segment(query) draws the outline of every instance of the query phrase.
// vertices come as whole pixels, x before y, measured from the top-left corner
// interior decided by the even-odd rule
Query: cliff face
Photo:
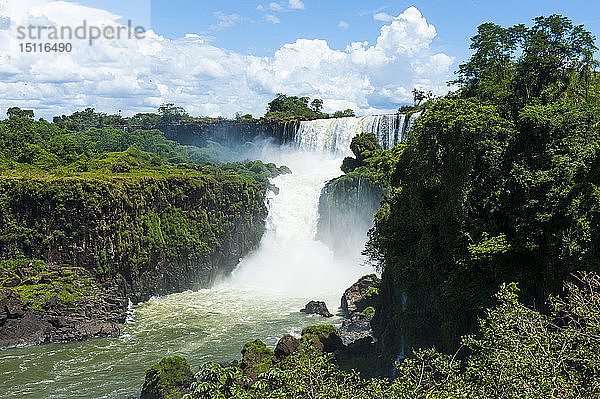
[[[184,145],[193,145],[202,147],[207,145],[208,141],[215,141],[230,148],[253,140],[257,137],[272,139],[278,144],[282,144],[293,140],[293,134],[298,120],[262,119],[258,120],[205,120],[183,121],[157,127],[164,133],[166,138],[176,141]]]
[[[373,218],[379,207],[386,189],[376,182],[367,174],[352,173],[341,176],[328,182],[322,190],[319,202],[319,217],[317,229],[317,238],[328,245],[334,251],[339,254],[355,253],[363,248],[367,239],[367,232],[373,225]]]
[[[266,186],[235,175],[199,175],[193,176],[133,177],[129,178],[5,178],[0,181],[0,259],[37,259],[46,264],[32,271],[31,262],[25,261],[12,266],[4,260],[0,270],[0,347],[31,340],[8,336],[7,321],[14,327],[24,320],[46,320],[50,313],[65,316],[64,309],[70,309],[88,316],[90,320],[112,312],[107,323],[123,324],[128,299],[134,302],[146,300],[153,295],[160,295],[208,286],[218,275],[229,273],[243,256],[257,245],[264,231]],[[50,341],[66,339],[49,326],[47,335],[33,337],[33,341]],[[115,309],[103,302],[108,286],[114,297],[111,301]],[[74,332],[66,338],[83,338],[90,335]],[[89,289],[84,289],[83,279],[90,281]],[[104,332],[113,333],[119,330],[117,326]],[[77,323],[69,318],[73,329]],[[60,301],[66,295],[68,300]]]

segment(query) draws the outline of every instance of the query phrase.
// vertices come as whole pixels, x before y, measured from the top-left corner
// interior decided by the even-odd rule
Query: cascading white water
[[[359,117],[352,117],[325,119],[320,119],[309,121],[301,121],[294,136],[294,141],[301,150],[330,152],[339,156],[348,155],[350,151],[349,147],[352,139],[355,135],[363,133],[373,133],[384,149],[388,149],[403,140],[409,128],[420,113],[414,113],[406,121],[406,115],[400,114]]]
[[[341,159],[323,153],[301,152],[296,151],[280,157],[279,161],[289,166],[294,173],[275,177],[271,182],[280,189],[278,195],[270,194],[269,199],[269,215],[267,221],[267,230],[257,251],[243,259],[230,278],[224,284],[230,286],[256,287],[279,291],[285,296],[304,297],[329,295],[333,293],[340,293],[362,275],[371,271],[360,266],[360,247],[356,251],[355,256],[338,259],[326,245],[315,239],[318,215],[318,205],[320,193],[325,182],[340,175]]]

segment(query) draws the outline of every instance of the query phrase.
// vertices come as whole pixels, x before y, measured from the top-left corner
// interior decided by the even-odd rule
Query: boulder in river
[[[330,317],[334,316],[329,312],[325,303],[321,301],[310,301],[310,302],[306,304],[305,308],[300,310],[300,312],[303,312],[307,314],[317,314],[321,315],[325,317]]]

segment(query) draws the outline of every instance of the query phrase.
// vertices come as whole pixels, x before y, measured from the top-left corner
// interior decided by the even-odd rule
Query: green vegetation
[[[89,296],[94,294],[94,283],[84,270],[76,268],[63,268],[47,266],[44,261],[37,259],[28,259],[21,255],[12,259],[0,261],[0,288],[4,288],[17,295],[20,299],[29,309],[39,312],[51,306],[75,306]]]
[[[350,117],[354,117],[356,116],[354,111],[351,109],[347,109],[342,111],[337,111],[331,116],[334,118]]]
[[[19,277],[30,282],[9,287],[35,310],[44,310],[46,302],[54,298],[62,305],[80,303],[88,293],[84,273],[69,273],[80,267],[98,281],[121,275],[131,284],[143,284],[139,279],[151,278],[154,268],[165,267],[159,274],[172,273],[170,287],[190,288],[175,282],[178,268],[172,265],[193,265],[198,268],[212,256],[222,256],[222,264],[237,256],[229,247],[234,239],[238,248],[251,248],[261,236],[265,214],[264,197],[269,178],[282,173],[289,173],[289,169],[256,161],[217,163],[218,156],[229,150],[213,142],[204,148],[184,146],[167,139],[161,131],[87,126],[121,122],[97,113],[92,109],[61,118],[54,123],[33,119],[28,111],[12,108],[8,113],[10,118],[0,121],[0,259],[15,263],[23,256],[52,264],[52,270],[30,268],[33,274]],[[161,118],[185,118],[183,109],[167,104],[158,111]],[[206,285],[214,275],[197,275],[197,281],[188,284]],[[137,295],[145,296],[144,287],[138,287]],[[1,287],[8,287],[5,280]]]
[[[309,97],[288,96],[284,94],[278,93],[275,99],[268,103],[267,111],[264,118],[270,119],[274,118],[279,119],[316,119],[329,118],[352,117],[356,115],[352,109],[348,109],[341,111],[337,111],[332,115],[322,112],[323,104],[323,100],[316,98],[311,101]]]
[[[459,347],[460,335],[476,330],[478,317],[492,304],[492,295],[503,282],[517,281],[526,304],[535,304],[543,310],[546,295],[559,292],[563,282],[571,273],[581,270],[600,270],[598,244],[600,237],[600,158],[599,79],[593,68],[598,64],[592,57],[596,48],[591,34],[562,16],[535,18],[533,28],[522,25],[506,28],[490,23],[482,25],[472,41],[473,57],[460,67],[458,82],[462,89],[425,106],[426,111],[415,123],[404,146],[398,149],[390,178],[393,194],[376,215],[375,228],[371,231],[367,252],[382,269],[381,307],[377,309],[373,324],[387,359],[393,359],[401,350],[403,336],[406,349],[433,346],[449,353]]]
[[[345,174],[328,182],[323,189],[319,205],[318,238],[327,244],[337,252],[342,253],[363,245],[365,238],[364,232],[372,226],[373,216],[380,207],[381,200],[390,195],[392,190],[390,179],[399,155],[403,148],[402,144],[385,151],[381,148],[373,133],[363,133],[353,138],[350,145],[355,157],[346,157],[343,161],[341,168]]]
[[[308,118],[312,119],[319,118],[327,118],[329,115],[322,112],[323,100],[319,99],[314,99],[309,105],[310,97],[303,97],[289,96],[279,93],[278,93],[276,98],[269,102],[265,116],[267,118]]]
[[[179,356],[164,357],[156,364],[146,370],[146,374],[145,383],[142,392],[142,399],[149,398],[174,399],[178,399],[188,392],[190,386],[195,380],[191,371],[189,363],[183,358]]]

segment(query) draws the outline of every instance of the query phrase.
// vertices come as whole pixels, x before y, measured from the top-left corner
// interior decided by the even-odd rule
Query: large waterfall
[[[301,121],[293,134],[289,132],[289,126],[286,135],[286,139],[293,135],[293,140],[301,150],[327,152],[342,156],[348,154],[351,140],[355,135],[363,133],[373,133],[384,149],[388,149],[404,139],[414,120],[418,117],[420,113],[415,113],[407,117],[403,114],[382,115],[361,117],[351,117],[327,119],[320,119],[309,121]]]

